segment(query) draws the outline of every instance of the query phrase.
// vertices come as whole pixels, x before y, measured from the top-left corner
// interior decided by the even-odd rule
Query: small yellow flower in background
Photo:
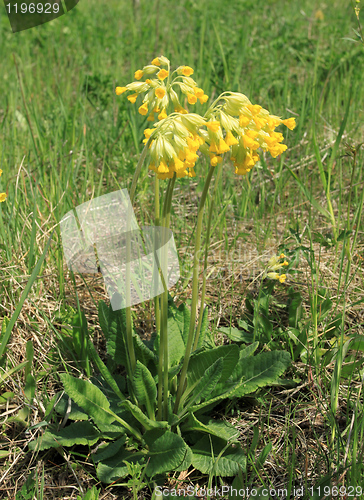
[[[324,19],[324,14],[322,10],[320,9],[318,9],[315,13],[315,19],[321,21],[325,20]]]
[[[0,202],[4,202],[6,200],[7,196],[5,193],[0,193]],[[3,171],[0,168],[0,178],[1,176]]]
[[[356,0],[356,4],[355,8],[354,8],[357,19],[359,20],[359,16],[361,7],[360,4],[360,0]]]
[[[278,270],[285,266],[288,266],[288,263],[285,259],[283,262],[279,262],[285,258],[285,256],[282,252],[279,256],[273,256],[269,261],[266,267],[265,271],[263,275],[263,278],[267,277],[274,280],[279,280],[281,284],[285,282],[287,277],[286,274],[280,274],[276,271]]]

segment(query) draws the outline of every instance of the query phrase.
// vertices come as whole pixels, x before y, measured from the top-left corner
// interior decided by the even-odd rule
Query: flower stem
[[[174,409],[174,414],[178,412],[181,397],[184,390],[184,386],[186,381],[188,367],[194,335],[195,329],[196,312],[198,297],[198,282],[199,260],[201,242],[202,226],[204,210],[204,207],[208,191],[211,180],[215,167],[211,165],[209,170],[199,204],[195,241],[193,270],[192,293],[191,316],[189,330],[184,360],[180,376]]]
[[[164,287],[164,291],[161,297],[161,311],[160,334],[159,356],[158,375],[158,421],[163,418],[168,419],[168,370],[169,366],[168,339],[168,292],[166,280],[168,269],[166,249],[167,237],[167,229],[169,228],[172,197],[176,175],[169,182],[165,194],[163,206],[163,220],[161,260],[161,279]]]
[[[223,162],[220,162],[214,186],[209,213],[206,232],[204,263],[203,282],[201,296],[201,303],[199,315],[199,319],[194,342],[192,351],[196,350],[198,343],[202,322],[204,310],[204,303],[206,288],[206,279],[207,263],[210,235],[212,216],[216,196],[217,188],[219,184],[220,179],[222,171]]]
[[[131,296],[130,283],[131,279],[130,270],[131,250],[130,231],[130,225],[133,213],[133,204],[137,182],[151,142],[151,138],[149,138],[142,152],[135,171],[133,178],[129,196],[130,196],[130,201],[128,209],[127,224],[126,232],[127,232],[126,256],[127,262],[125,280],[126,304],[130,304]],[[133,340],[131,306],[129,305],[125,308],[126,320],[126,337],[129,363],[128,374],[131,381],[136,364],[136,359]]]

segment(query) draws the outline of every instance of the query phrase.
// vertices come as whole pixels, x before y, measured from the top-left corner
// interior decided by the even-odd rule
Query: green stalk
[[[214,186],[208,219],[206,234],[205,248],[204,263],[203,282],[201,296],[201,304],[197,329],[193,346],[193,351],[197,349],[198,342],[201,329],[204,310],[204,303],[206,288],[206,282],[207,262],[211,227],[212,215],[214,208],[215,201],[217,189],[222,171],[223,162],[220,162]]]
[[[130,272],[131,245],[130,238],[130,224],[133,213],[133,204],[137,182],[138,179],[150,145],[151,138],[149,138],[143,149],[134,174],[130,194],[130,203],[128,208],[127,227],[126,229],[128,237],[127,236],[126,255],[127,262],[126,271],[126,303],[130,303],[130,283],[131,279]],[[133,340],[131,310],[131,306],[125,307],[126,319],[126,335],[128,355],[128,359],[130,362],[129,375],[131,381],[132,375],[135,369],[136,363],[136,359]]]
[[[210,166],[210,167],[201,197],[199,205],[196,231],[194,255],[193,271],[192,294],[191,314],[188,338],[187,342],[185,355],[181,373],[179,383],[174,410],[174,414],[178,412],[180,400],[183,392],[186,379],[191,350],[194,337],[197,304],[198,298],[198,282],[199,260],[199,255],[201,244],[202,222],[203,221],[204,207],[211,179],[215,168],[214,166]]]
[[[162,262],[160,263],[161,271],[161,278],[164,289],[164,291],[161,297],[161,311],[160,334],[159,356],[158,373],[158,408],[157,419],[161,420],[168,417],[168,335],[167,329],[168,313],[168,292],[164,277],[166,274],[166,257],[164,248],[166,241],[166,233],[163,229],[162,234]],[[174,178],[170,179],[165,194],[163,206],[163,215],[162,222],[163,228],[168,228],[169,226],[172,197],[175,181],[175,175]]]
[[[155,227],[159,227],[160,225],[160,207],[159,184],[159,179],[156,174],[155,177],[155,185],[154,183],[155,191],[155,218],[154,216],[155,222]],[[160,330],[160,316],[159,297],[155,295],[154,299],[155,315],[156,329],[157,335]],[[155,251],[156,253],[156,249],[155,247]]]
[[[157,420],[162,420],[162,413],[163,391],[163,363],[164,353],[162,340],[164,337],[164,332],[162,327],[163,321],[161,322],[159,317],[160,336],[159,341],[159,349],[158,372],[158,388],[157,403],[158,409],[157,416]],[[167,200],[170,187],[170,183],[169,181],[164,197],[164,206]],[[161,314],[163,311],[163,302],[161,305]],[[159,271],[160,269],[160,263],[158,262]],[[160,296],[156,297],[158,302]],[[158,314],[159,312],[159,306],[158,308]],[[157,255],[155,252],[155,257]]]

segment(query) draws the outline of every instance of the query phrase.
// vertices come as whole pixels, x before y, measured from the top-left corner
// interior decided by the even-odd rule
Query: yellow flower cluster
[[[231,158],[235,167],[235,173],[241,175],[248,173],[260,158],[257,152],[259,148],[270,153],[273,157],[277,157],[287,149],[287,145],[281,144],[283,135],[274,129],[282,123],[292,130],[295,126],[295,118],[283,120],[273,115],[259,105],[253,105],[245,95],[239,93],[225,92],[220,98],[224,103],[213,108],[208,114],[209,119],[208,133],[203,136],[210,145],[209,150],[211,161],[219,163],[221,159],[218,155],[231,151]],[[224,137],[221,127],[226,131]]]
[[[0,202],[4,202],[5,201],[7,196],[6,195],[5,193],[0,193]],[[1,176],[3,171],[0,168],[0,178]]]
[[[155,171],[159,179],[163,179],[172,178],[175,172],[178,178],[187,176],[192,177],[196,176],[194,169],[195,164],[198,158],[197,151],[204,141],[200,134],[198,133],[205,120],[199,115],[191,113],[184,115],[174,113],[158,123],[157,127],[152,129],[146,129],[144,132],[146,138],[144,143],[154,134],[149,147],[150,151],[150,162],[149,169]]]
[[[276,272],[278,270],[285,266],[288,266],[288,262],[285,260],[285,256],[283,253],[278,256],[274,256],[269,260],[264,277],[268,277],[271,279],[278,280],[282,283],[284,283],[286,279],[286,274],[280,274]],[[280,260],[284,260],[281,263]]]
[[[134,104],[140,94],[144,94],[143,102],[138,109],[139,113],[144,116],[148,115],[147,121],[155,122],[154,112],[159,120],[163,120],[168,114],[168,110],[169,104],[173,104],[174,112],[185,114],[188,112],[181,104],[174,88],[178,87],[185,96],[189,104],[193,105],[199,100],[201,104],[205,103],[208,99],[203,90],[198,87],[196,83],[191,77],[193,73],[193,69],[188,66],[180,66],[170,75],[170,61],[164,56],[154,58],[150,65],[144,66],[142,70],[137,70],[134,75],[135,78],[138,82],[133,82],[123,87],[116,87],[116,94],[120,95],[127,91],[134,92],[126,98]],[[139,81],[144,77],[147,77],[144,83]],[[163,68],[164,65],[167,69]]]
[[[155,122],[155,112],[159,122],[154,124],[154,128],[145,130],[146,141],[151,137],[150,150],[151,162],[149,168],[155,171],[160,179],[172,178],[175,172],[177,177],[196,176],[194,169],[198,150],[210,157],[211,166],[215,166],[222,162],[222,155],[229,152],[235,167],[235,174],[246,175],[260,158],[256,150],[260,148],[275,157],[283,153],[288,147],[282,143],[284,135],[274,130],[282,123],[292,130],[295,126],[295,118],[283,120],[271,114],[259,105],[253,105],[246,96],[240,93],[224,92],[209,108],[204,117],[188,112],[181,104],[177,93],[174,88],[178,88],[188,104],[193,105],[198,101],[203,105],[209,98],[191,77],[193,70],[190,66],[180,66],[171,74],[169,60],[163,56],[159,56],[141,70],[135,71],[135,81],[125,86],[116,88],[116,94],[120,95],[127,91],[133,92],[127,98],[131,103],[135,103],[139,95],[143,95],[143,101],[139,108],[139,113],[147,117],[148,121]],[[168,108],[171,103],[175,112],[168,114]],[[147,76],[145,82],[138,81]],[[206,126],[206,130],[200,127]],[[157,77],[151,79],[152,75]]]

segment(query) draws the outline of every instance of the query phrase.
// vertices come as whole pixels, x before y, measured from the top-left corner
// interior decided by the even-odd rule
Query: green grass
[[[250,449],[248,473],[240,479],[242,485],[303,486],[306,490],[331,476],[345,487],[364,485],[363,454],[362,343],[348,338],[363,334],[363,154],[362,150],[364,93],[362,83],[363,47],[348,40],[357,24],[350,2],[334,1],[325,5],[313,0],[287,0],[177,1],[171,10],[169,1],[157,0],[134,2],[84,0],[67,15],[42,26],[12,35],[4,9],[0,7],[0,170],[0,192],[7,191],[8,199],[0,205],[0,318],[13,319],[11,340],[2,337],[2,377],[2,425],[0,498],[15,498],[28,477],[37,472],[34,493],[44,484],[44,498],[74,498],[98,482],[86,449],[34,457],[25,447],[39,424],[52,419],[52,398],[59,385],[56,372],[78,364],[62,347],[61,323],[67,324],[67,309],[77,309],[75,290],[94,332],[96,345],[100,348],[95,302],[106,295],[99,280],[84,282],[76,276],[76,289],[64,264],[58,221],[72,208],[94,197],[129,186],[141,151],[145,120],[123,96],[115,97],[114,88],[132,81],[134,72],[160,53],[168,57],[174,66],[185,64],[195,68],[195,79],[208,95],[216,97],[222,90],[240,91],[278,116],[296,116],[296,130],[284,132],[288,150],[280,159],[264,158],[245,179],[234,175],[232,164],[226,163],[217,196],[206,298],[214,327],[235,325],[249,313],[245,298],[259,308],[260,273],[272,254],[283,250],[290,260],[288,283],[276,287],[263,312],[273,326],[272,338],[263,343],[266,349],[288,349],[295,361],[286,377],[298,380],[298,387],[277,387],[222,410],[240,428],[245,449]],[[190,296],[191,236],[207,166],[199,162],[196,179],[177,181],[178,197],[173,201],[171,225],[181,258],[182,280],[175,293],[179,300]],[[141,225],[153,224],[153,178],[145,167],[136,191],[136,214]],[[141,330],[149,332],[152,322],[149,303],[133,311]],[[272,447],[266,464],[257,464],[257,455],[271,442]],[[104,498],[127,497],[128,490],[112,487]],[[55,227],[55,231],[44,261],[31,277]],[[322,21],[314,16],[319,8],[325,16]],[[216,331],[216,343],[225,341]],[[66,478],[62,487],[58,481],[61,474]],[[33,283],[29,293],[26,286],[30,279]],[[209,478],[193,478],[200,483]]]

